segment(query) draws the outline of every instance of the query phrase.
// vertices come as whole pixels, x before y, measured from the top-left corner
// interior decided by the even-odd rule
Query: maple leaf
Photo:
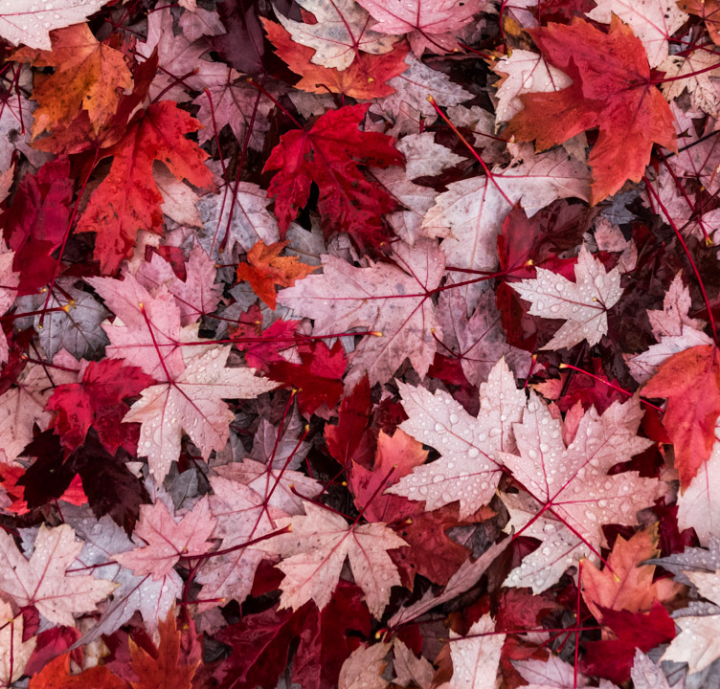
[[[496,685],[496,677],[502,649],[506,635],[495,633],[495,624],[489,615],[484,615],[470,627],[467,635],[464,637],[450,630],[450,652],[453,667],[452,686],[458,689],[493,689]]]
[[[661,604],[656,601],[648,613],[635,613],[601,608],[605,627],[609,627],[617,635],[617,639],[590,642],[586,643],[586,654],[582,663],[583,671],[611,679],[619,684],[628,680],[637,648],[646,653],[658,645],[674,640],[675,634],[675,624]]]
[[[344,562],[348,557],[356,583],[363,589],[370,612],[379,620],[390,599],[390,589],[401,584],[398,573],[386,550],[408,545],[381,522],[361,525],[348,525],[344,518],[312,503],[305,502],[306,515],[278,521],[280,527],[292,523],[292,533],[282,534],[260,544],[262,550],[280,555],[283,559],[277,566],[286,576],[282,583],[281,608],[290,607],[295,610],[309,600],[314,600],[320,611],[327,605],[337,584]]]
[[[369,14],[352,0],[298,0],[300,7],[314,15],[317,23],[303,23],[292,20],[276,12],[279,21],[290,34],[295,42],[316,50],[311,62],[329,68],[335,68],[341,71],[347,69],[352,63],[359,51],[377,55],[390,52],[398,39],[393,36],[384,35],[369,28]]]
[[[147,629],[154,632],[160,619],[166,615],[182,592],[183,579],[173,570],[164,578],[154,581],[151,575],[137,576],[130,570],[120,565],[115,558],[119,554],[132,551],[134,546],[123,529],[114,523],[109,517],[95,518],[87,507],[62,506],[64,517],[84,543],[74,566],[85,572],[91,572],[99,581],[110,582],[116,587],[96,624],[83,634],[83,641],[89,643],[105,634],[110,635],[131,619],[136,612],[140,613]]]
[[[413,684],[422,689],[428,689],[432,685],[432,681],[435,671],[432,665],[422,656],[418,657],[405,645],[400,638],[396,637],[393,641],[393,649],[394,657],[393,670],[396,676],[395,683],[403,687]]]
[[[139,680],[131,682],[133,689],[191,689],[194,675],[201,660],[199,644],[193,643],[188,651],[181,642],[181,631],[177,629],[177,622],[174,611],[171,610],[164,621],[160,621],[158,628],[160,641],[154,654],[136,644],[131,638],[129,642],[130,664]]]
[[[41,428],[46,428],[51,419],[51,414],[44,409],[55,385],[75,382],[77,376],[73,366],[77,366],[77,362],[68,354],[62,352],[55,356],[52,363],[58,368],[51,369],[40,364],[28,363],[17,379],[17,386],[9,389],[0,396],[0,446],[2,450],[0,461],[9,463],[16,459],[33,439],[33,427],[35,423]]]
[[[297,348],[301,363],[297,364],[281,361],[268,365],[268,376],[273,379],[293,385],[297,392],[299,410],[304,416],[309,417],[325,404],[328,409],[333,409],[339,401],[343,391],[342,378],[346,368],[346,357],[341,344],[338,340],[331,350],[323,341],[317,341],[310,345],[301,343]]]
[[[344,663],[339,676],[338,683],[338,689],[384,689],[390,684],[382,675],[388,663],[384,660],[390,649],[390,644],[386,643],[359,646]]]
[[[358,100],[367,100],[383,97],[394,93],[394,88],[385,82],[404,72],[407,68],[405,60],[408,50],[407,44],[403,43],[397,44],[391,52],[377,55],[360,52],[350,66],[342,71],[313,64],[311,60],[315,52],[312,48],[307,48],[293,41],[289,33],[282,26],[262,17],[262,22],[269,39],[275,48],[275,52],[288,66],[293,72],[303,77],[294,87],[312,93],[341,93]]]
[[[41,523],[29,560],[24,557],[15,544],[12,535],[0,531],[0,551],[3,557],[0,567],[0,591],[21,607],[32,605],[51,622],[68,626],[74,626],[73,614],[95,611],[96,604],[108,596],[117,587],[110,582],[98,580],[86,574],[67,575],[66,571],[84,546],[76,537],[74,531],[68,524],[50,528]]]
[[[422,239],[413,249],[397,242],[392,249],[395,265],[370,262],[368,268],[357,268],[338,258],[328,255],[323,255],[323,275],[310,275],[297,285],[281,292],[277,301],[297,314],[315,319],[314,333],[349,332],[355,327],[380,334],[367,336],[356,348],[350,360],[350,367],[345,379],[347,387],[352,387],[367,373],[372,384],[387,381],[407,356],[420,376],[426,373],[434,358],[436,343],[442,332],[430,297],[442,278],[444,267],[443,257],[436,244]]]
[[[87,278],[86,280],[103,299],[116,316],[114,323],[104,322],[102,326],[112,343],[106,350],[107,357],[125,360],[126,364],[137,367],[156,380],[166,380],[180,374],[186,367],[179,347],[182,337],[180,310],[166,285],[155,290],[153,295],[129,273],[121,281],[110,278]]]
[[[267,196],[275,198],[275,215],[284,234],[290,222],[307,203],[313,181],[319,187],[318,209],[329,229],[341,228],[349,233],[361,244],[374,243],[381,234],[381,215],[394,209],[395,202],[382,188],[366,179],[357,164],[382,168],[403,163],[403,157],[392,145],[393,139],[381,133],[360,131],[358,127],[368,109],[369,105],[354,105],[330,111],[321,116],[309,131],[293,130],[283,135],[265,163],[264,171],[279,170],[270,183]]]
[[[464,519],[489,502],[495,493],[500,478],[502,463],[497,453],[514,451],[515,445],[512,432],[513,423],[521,420],[525,405],[525,393],[516,388],[514,377],[502,359],[491,372],[488,381],[480,387],[480,410],[477,419],[468,414],[447,392],[437,391],[434,395],[423,388],[416,388],[400,383],[399,387],[408,419],[400,425],[401,429],[424,444],[437,448],[441,453],[440,459],[415,469],[385,492],[425,501],[427,510],[433,510],[457,500],[460,504],[459,516]]]
[[[570,348],[586,339],[591,346],[597,344],[608,331],[607,311],[619,301],[623,291],[620,285],[621,276],[617,267],[607,273],[602,263],[582,245],[575,268],[575,283],[558,274],[542,268],[536,268],[536,278],[510,284],[524,300],[531,302],[530,314],[540,316],[567,320],[542,349],[553,349]]]
[[[58,263],[50,256],[61,244],[67,229],[70,216],[69,204],[72,197],[72,183],[69,177],[70,165],[67,157],[60,157],[43,165],[35,175],[27,175],[22,179],[11,208],[0,216],[5,240],[14,252],[13,270],[21,274],[17,295],[35,294],[50,281]]]
[[[155,290],[165,285],[174,297],[181,316],[181,325],[186,326],[194,323],[204,315],[214,312],[222,298],[222,287],[215,283],[217,270],[214,263],[200,246],[196,245],[192,249],[185,264],[185,275],[183,280],[176,275],[170,263],[157,254],[153,254],[150,260],[143,263],[135,274],[137,281],[147,289]]]
[[[677,515],[678,529],[693,528],[701,544],[708,545],[716,535],[720,535],[720,505],[717,494],[720,476],[720,444],[716,440],[713,446],[712,452],[708,460],[702,464],[686,488],[677,497],[678,510]]]
[[[643,562],[659,555],[657,530],[656,526],[637,533],[627,541],[622,536],[618,536],[602,572],[591,562],[585,562],[582,573],[583,597],[591,612],[602,623],[602,609],[625,610],[632,612],[646,612],[650,610],[654,601],[664,602],[674,597],[678,592],[678,586],[664,578],[652,583],[655,570],[654,565],[644,565]]]
[[[593,172],[591,204],[595,204],[618,191],[627,180],[640,181],[649,162],[653,141],[671,150],[676,150],[676,137],[670,110],[660,91],[652,85],[645,51],[640,41],[617,16],[613,16],[608,35],[581,19],[575,18],[570,26],[554,24],[532,31],[533,38],[547,61],[567,74],[574,82],[566,88],[552,93],[528,93],[520,96],[525,108],[513,118],[504,134],[522,141],[536,140],[537,149],[542,150],[564,142],[583,131],[599,126],[599,134],[588,160]]]
[[[687,487],[700,468],[710,456],[715,440],[715,428],[720,412],[720,354],[714,345],[702,345],[688,349],[672,356],[659,366],[658,371],[643,388],[643,395],[650,397],[665,397],[668,401],[662,423],[673,442],[675,450],[675,464],[683,487]]]
[[[105,5],[107,0],[63,0],[59,5],[51,4],[40,5],[34,0],[1,0],[0,5],[0,35],[15,45],[22,43],[31,48],[46,50],[51,50],[50,31],[82,22]]]
[[[255,377],[253,369],[229,369],[224,367],[231,347],[216,347],[191,359],[182,373],[168,382],[143,389],[140,398],[123,418],[123,422],[141,422],[139,453],[148,458],[151,472],[159,484],[163,482],[172,464],[180,455],[182,433],[184,429],[201,452],[202,457],[207,460],[213,450],[221,450],[226,444],[229,434],[229,425],[235,417],[222,399],[252,398],[275,388],[276,383]]]
[[[420,58],[426,49],[437,54],[454,51],[459,47],[454,34],[472,21],[473,17],[480,9],[480,0],[473,0],[464,3],[459,7],[455,0],[434,0],[430,2],[394,0],[383,2],[376,0],[359,0],[359,4],[370,13],[377,22],[372,29],[386,34],[399,35],[408,34],[408,39],[415,55]]]
[[[199,123],[179,108],[174,101],[162,101],[151,104],[117,144],[103,153],[113,156],[113,161],[108,175],[93,193],[87,206],[75,229],[77,233],[96,232],[95,255],[100,262],[103,273],[108,274],[116,272],[121,261],[132,254],[139,229],[162,233],[162,196],[152,176],[153,162],[157,160],[165,164],[176,179],[186,179],[197,187],[209,190],[213,188],[212,175],[204,164],[207,154],[183,135],[195,131],[200,127]]]
[[[655,479],[641,479],[636,472],[608,475],[608,471],[616,464],[627,461],[653,443],[635,435],[642,415],[637,401],[614,402],[601,417],[593,407],[580,418],[574,437],[567,446],[562,436],[562,424],[532,392],[522,423],[513,424],[519,456],[502,453],[500,458],[516,479],[534,496],[505,494],[501,497],[512,514],[508,527],[523,528],[523,534],[542,540],[541,547],[525,558],[520,566],[511,572],[504,584],[510,586],[532,586],[534,593],[541,592],[556,582],[568,566],[583,557],[597,555],[605,540],[601,525],[610,522],[632,525],[637,523],[636,512],[649,506],[657,496],[660,483]]]
[[[0,684],[5,687],[9,687],[24,674],[25,667],[35,648],[37,638],[33,637],[23,642],[23,632],[24,624],[22,615],[13,615],[11,606],[7,603],[0,600]]]
[[[87,111],[95,133],[116,113],[120,100],[120,91],[131,88],[133,84],[132,75],[126,64],[122,53],[103,43],[98,42],[86,24],[75,25],[52,33],[52,51],[21,49],[13,54],[13,59],[22,62],[28,62],[37,67],[54,67],[52,76],[37,74],[32,97],[39,105],[34,114],[33,137],[37,137],[45,130],[51,130],[58,124],[68,124],[83,110]]]
[[[134,397],[156,381],[136,367],[123,366],[122,360],[105,359],[99,362],[90,362],[85,369],[81,382],[56,386],[47,402],[46,409],[55,413],[50,425],[60,437],[64,447],[71,451],[75,450],[83,444],[91,425],[97,432],[100,440],[110,453],[115,453],[127,436],[128,427],[122,428],[121,421],[129,407],[122,402],[123,398]]]
[[[74,279],[61,278],[56,280],[55,287],[49,298],[44,292],[17,298],[17,313],[34,312],[34,316],[17,319],[16,326],[20,328],[33,327],[38,331],[40,342],[48,357],[53,357],[63,349],[78,359],[85,357],[90,358],[109,341],[99,324],[110,315],[107,310],[88,292],[78,288]],[[45,309],[46,300],[48,310]]]
[[[207,498],[202,498],[195,505],[191,511],[185,514],[179,522],[160,499],[151,506],[143,505],[140,509],[140,519],[134,531],[135,536],[143,540],[147,544],[132,551],[116,555],[116,560],[139,576],[151,574],[156,581],[168,574],[182,557],[190,557],[204,554],[210,547],[208,540],[212,535],[216,522],[212,517]]]
[[[279,521],[288,515],[281,509],[268,505],[267,492],[275,485],[267,479],[277,475],[273,474],[261,479],[265,487],[262,494],[241,482],[222,476],[212,476],[210,481],[214,494],[211,498],[211,511],[218,524],[214,536],[223,539],[220,545],[221,554],[215,555],[200,571],[196,580],[203,585],[200,597],[205,599],[232,598],[241,602],[250,594],[257,567],[267,556],[263,550],[258,549],[262,544],[255,546],[244,546],[247,542],[260,538],[278,529]],[[203,604],[207,608],[212,604]]]
[[[278,242],[268,246],[260,239],[247,253],[247,262],[238,264],[237,273],[238,279],[248,281],[253,290],[264,303],[274,310],[276,306],[276,295],[275,286],[288,287],[294,285],[296,281],[305,277],[316,270],[318,266],[310,266],[300,262],[296,256],[280,257],[279,255],[286,246],[288,242]]]
[[[65,653],[49,661],[40,672],[32,676],[29,683],[29,689],[83,689],[87,687],[93,687],[93,689],[126,689],[128,685],[125,681],[111,672],[107,667],[101,666],[92,667],[74,675],[70,675],[70,653]]]

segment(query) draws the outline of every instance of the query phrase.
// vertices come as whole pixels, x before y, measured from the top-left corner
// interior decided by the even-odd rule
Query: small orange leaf
[[[297,257],[280,257],[279,255],[288,242],[277,242],[267,246],[260,239],[250,250],[247,255],[248,262],[239,264],[237,271],[238,280],[248,281],[256,295],[272,309],[276,308],[276,293],[274,286],[290,287],[294,285],[296,280],[301,279],[316,270],[318,266],[311,266],[301,263]]]

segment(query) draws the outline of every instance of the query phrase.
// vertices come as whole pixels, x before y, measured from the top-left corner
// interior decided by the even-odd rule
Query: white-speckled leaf
[[[491,372],[487,383],[480,386],[481,408],[477,418],[472,417],[448,392],[440,390],[433,394],[424,388],[398,383],[404,407],[409,419],[401,424],[401,429],[418,440],[437,449],[441,454],[440,459],[415,469],[385,492],[419,501],[425,500],[428,512],[455,501],[460,501],[459,514],[461,519],[471,515],[493,498],[501,475],[502,460],[498,456],[498,452],[512,452],[515,447],[512,425],[522,418],[526,397],[523,391],[516,388],[515,380],[505,361],[501,359]]]
[[[495,689],[497,673],[502,649],[506,635],[501,633],[495,634],[495,625],[490,615],[486,614],[471,627],[466,637],[462,637],[454,632],[450,632],[450,650],[453,666],[453,673],[451,684],[454,689]]]
[[[15,45],[23,44],[31,48],[51,50],[50,31],[83,22],[92,14],[99,10],[109,0],[0,0],[0,35]]]
[[[444,273],[444,262],[442,253],[435,242],[423,239],[412,248],[400,242],[393,245],[395,264],[371,262],[368,268],[357,268],[331,255],[323,255],[323,275],[313,274],[279,293],[277,302],[293,310],[294,315],[315,319],[314,333],[318,335],[356,330],[379,332],[382,336],[366,335],[351,355],[346,384],[351,389],[367,372],[371,384],[387,382],[407,356],[420,377],[425,375],[434,358],[438,339],[442,334],[431,298],[427,298],[427,291],[437,288]]]
[[[292,532],[277,536],[258,545],[264,550],[279,555],[284,559],[276,566],[286,575],[280,586],[282,590],[281,607],[296,610],[312,599],[320,610],[328,604],[337,585],[343,565],[348,557],[355,582],[362,588],[368,609],[379,620],[390,599],[391,587],[400,585],[399,572],[386,551],[408,545],[382,522],[357,525],[348,525],[344,518],[310,502],[305,502],[306,516],[297,516],[289,520],[279,520],[278,527],[292,523]]]
[[[531,586],[536,594],[554,584],[568,567],[583,557],[593,557],[605,543],[602,526],[609,523],[632,525],[638,524],[636,512],[653,504],[659,493],[660,483],[657,479],[643,479],[635,472],[607,475],[613,465],[629,460],[652,444],[650,440],[636,435],[642,414],[637,400],[612,404],[601,417],[593,407],[589,409],[579,422],[573,441],[566,448],[561,421],[552,417],[550,409],[533,392],[522,422],[513,426],[519,455],[502,454],[502,459],[517,481],[525,487],[530,495],[502,496],[512,514],[508,528],[522,529],[544,508],[543,516],[535,520],[523,533],[542,540],[541,546],[523,560],[522,564],[511,572],[504,584],[510,586]]]
[[[224,368],[231,347],[216,347],[191,360],[184,371],[171,382],[145,388],[122,422],[141,422],[141,428],[137,454],[148,458],[150,469],[158,484],[162,483],[172,464],[180,455],[182,432],[186,432],[207,460],[213,450],[221,450],[229,438],[229,426],[235,417],[223,399],[244,399],[253,398],[278,386],[276,382],[254,376],[255,370],[247,368]]]
[[[607,273],[602,263],[582,246],[575,269],[575,283],[561,275],[545,269],[537,268],[537,278],[510,283],[523,299],[531,303],[529,314],[546,318],[567,320],[542,349],[570,348],[586,339],[591,346],[597,344],[608,330],[607,311],[621,298],[623,290],[620,286],[621,273],[616,268]]]
[[[99,580],[88,574],[65,574],[83,547],[83,543],[75,538],[75,531],[67,523],[51,529],[42,523],[36,538],[32,555],[28,560],[18,549],[11,534],[0,531],[0,593],[20,607],[34,605],[41,614],[51,622],[74,627],[74,615],[95,611],[97,604],[113,592],[117,585],[103,580]]]

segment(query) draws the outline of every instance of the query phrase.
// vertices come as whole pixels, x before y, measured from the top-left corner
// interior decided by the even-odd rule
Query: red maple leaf
[[[643,395],[650,397],[664,397],[669,401],[662,422],[675,447],[675,464],[683,487],[687,487],[711,454],[715,440],[715,426],[720,413],[720,351],[712,345],[704,345],[687,349],[668,358],[659,368],[658,373],[644,386]]]
[[[282,233],[286,231],[290,223],[308,202],[312,182],[319,187],[318,208],[328,231],[340,229],[349,232],[360,245],[377,243],[382,236],[382,214],[387,213],[395,207],[395,202],[383,188],[367,179],[357,166],[385,167],[402,164],[404,157],[393,146],[393,139],[381,133],[359,131],[358,127],[368,110],[369,105],[354,105],[327,112],[318,119],[309,131],[294,130],[284,134],[265,164],[264,171],[279,170],[270,183],[267,196],[275,198],[275,211]]]
[[[651,148],[654,142],[673,150],[677,147],[672,113],[662,93],[653,85],[645,51],[641,42],[617,16],[613,16],[608,35],[597,29],[583,19],[575,18],[570,26],[554,24],[530,32],[547,62],[568,74],[573,80],[572,86],[549,93],[528,93],[520,96],[525,108],[514,117],[504,134],[525,142],[535,140],[537,149],[543,150],[562,143],[586,130],[599,127],[599,134],[588,160],[593,172],[591,204],[595,204],[618,191],[628,179],[637,182],[641,180],[650,159]]]
[[[70,220],[70,203],[73,191],[73,184],[70,178],[70,162],[65,156],[42,165],[37,174],[24,177],[12,204],[6,213],[1,216],[5,239],[14,252],[13,269],[20,273],[19,295],[35,294],[51,280],[57,264],[57,259],[50,257],[62,243]]]
[[[131,255],[136,239],[139,229],[163,234],[162,196],[153,177],[152,169],[154,161],[161,161],[180,180],[185,179],[199,188],[211,189],[213,185],[211,171],[203,164],[208,155],[195,143],[185,138],[186,134],[197,131],[201,125],[172,101],[162,101],[151,104],[116,145],[104,152],[104,156],[114,156],[110,172],[93,194],[88,205],[75,230],[79,233],[96,232],[95,256],[100,262],[103,274],[116,273],[121,260]]]
[[[301,364],[280,361],[269,366],[268,374],[271,379],[293,385],[297,390],[298,402],[301,413],[309,417],[324,404],[331,410],[336,406],[343,392],[342,378],[344,374],[347,361],[341,344],[338,340],[331,349],[321,340],[313,343],[301,343],[298,347]]]
[[[130,408],[122,399],[137,396],[145,388],[157,382],[135,366],[123,366],[123,361],[118,359],[105,359],[99,362],[90,362],[85,370],[81,383],[66,384],[56,387],[45,408],[56,413],[51,425],[60,436],[62,445],[69,451],[74,451],[83,444],[91,425],[97,431],[99,439],[110,453],[114,454],[121,445],[131,452],[137,449],[138,425],[122,424],[122,419]]]
[[[648,613],[634,613],[623,610],[617,611],[602,607],[603,624],[607,626],[617,635],[617,639],[585,643],[586,653],[581,666],[583,671],[609,679],[619,685],[629,679],[636,649],[647,652],[660,644],[670,642],[675,636],[675,623],[660,602],[656,602]]]

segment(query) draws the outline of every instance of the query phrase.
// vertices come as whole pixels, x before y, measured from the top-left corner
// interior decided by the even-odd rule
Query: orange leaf
[[[32,98],[40,104],[34,114],[33,137],[60,124],[66,125],[76,118],[82,110],[86,110],[96,133],[116,112],[122,91],[133,85],[132,75],[121,52],[96,40],[86,23],[51,32],[52,51],[23,48],[13,54],[12,59],[31,63],[34,67],[55,67],[52,75],[36,74]]]
[[[278,242],[267,246],[260,239],[250,250],[247,255],[248,262],[239,264],[237,271],[238,279],[249,282],[256,295],[273,310],[276,308],[276,298],[275,285],[286,287],[294,285],[296,280],[301,279],[316,270],[318,266],[310,266],[299,262],[298,257],[280,257],[279,255],[288,242]]]
[[[663,424],[673,442],[675,453],[675,463],[682,487],[686,488],[710,456],[715,439],[715,426],[720,413],[720,352],[713,345],[702,345],[687,349],[670,357],[660,366],[657,374],[645,385],[642,394],[647,397],[662,397],[668,400],[666,411],[663,418]]]
[[[181,647],[181,633],[178,629],[174,610],[170,610],[165,621],[161,621],[158,626],[160,641],[157,650],[157,655],[153,656],[130,640],[130,652],[132,668],[140,679],[132,683],[133,689],[191,689],[193,677],[200,662],[199,647],[191,642],[190,652]]]
[[[673,598],[681,586],[670,579],[662,579],[653,583],[655,565],[640,565],[643,561],[657,556],[661,552],[657,549],[658,537],[657,524],[650,528],[639,532],[627,541],[619,535],[607,560],[609,564],[601,572],[589,561],[585,561],[582,573],[583,597],[591,612],[598,620],[602,621],[601,607],[614,610],[626,610],[633,613],[650,611],[655,601],[663,602]]]
[[[389,53],[376,55],[360,51],[351,65],[343,71],[318,65],[310,61],[316,51],[293,41],[290,35],[281,25],[263,18],[262,21],[269,39],[274,46],[276,54],[285,62],[292,71],[303,78],[294,87],[312,93],[340,93],[358,100],[367,100],[384,97],[395,93],[395,89],[386,82],[404,72],[409,66],[404,62],[409,49],[406,43],[400,43]]]
[[[94,667],[75,675],[70,675],[70,654],[66,653],[52,660],[42,670],[31,678],[29,684],[29,689],[127,689],[127,683],[112,673],[108,668],[101,666]]]
[[[570,26],[551,23],[546,27],[530,31],[547,62],[571,76],[573,83],[565,89],[548,93],[527,93],[520,96],[525,108],[513,118],[504,134],[520,141],[536,140],[537,150],[543,150],[562,143],[586,130],[598,127],[600,132],[588,160],[593,172],[591,203],[596,204],[619,190],[628,179],[639,183],[649,162],[653,141],[675,151],[676,137],[671,109],[661,93],[652,83],[645,48],[629,27],[613,14],[609,34],[603,32],[577,17]]]

